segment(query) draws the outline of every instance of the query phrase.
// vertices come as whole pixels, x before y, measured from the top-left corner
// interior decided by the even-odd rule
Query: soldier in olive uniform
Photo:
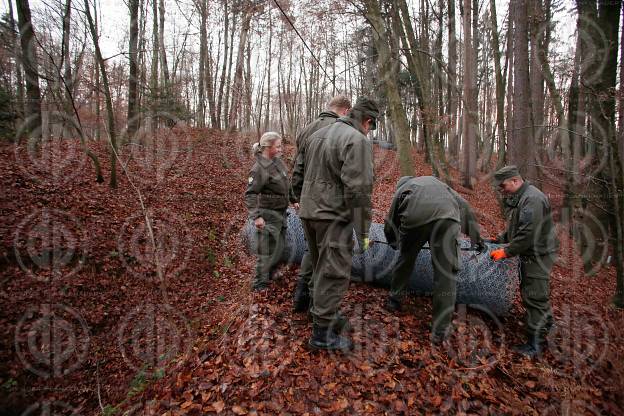
[[[280,259],[283,250],[286,224],[286,210],[288,206],[290,185],[286,166],[280,158],[282,150],[282,140],[279,134],[274,132],[264,133],[258,143],[254,144],[253,150],[256,161],[251,170],[245,195],[245,201],[249,211],[249,218],[254,221],[257,231],[257,253],[256,274],[252,286],[253,290],[261,290],[267,287],[271,276]]]
[[[469,236],[477,252],[482,253],[486,248],[479,231],[479,226],[472,210],[466,201],[447,185],[436,178],[431,176],[413,177],[408,176],[400,178],[384,228],[384,233],[389,244],[400,252],[398,260],[394,268],[389,297],[385,306],[390,312],[401,311],[401,300],[404,295],[418,255],[424,244],[429,243],[434,273],[432,340],[437,344],[447,336],[455,305],[456,295],[456,275],[460,265],[458,239],[460,231]]]
[[[492,251],[490,255],[496,261],[509,257],[520,256],[521,298],[526,311],[526,322],[527,340],[525,344],[515,346],[514,350],[530,358],[539,354],[546,336],[552,326],[552,314],[550,302],[550,272],[556,260],[558,245],[548,199],[541,191],[522,178],[516,166],[505,166],[494,174],[494,181],[505,196],[504,202],[508,225],[507,230],[491,242],[506,245],[506,247]]]
[[[330,100],[328,104],[328,110],[320,113],[318,117],[304,128],[298,135],[296,141],[298,150],[296,160],[300,158],[302,165],[305,161],[305,147],[312,134],[324,127],[331,125],[340,117],[346,116],[351,108],[351,102],[345,95],[338,95]],[[308,311],[310,304],[310,297],[313,272],[311,258],[308,250],[306,251],[302,259],[297,284],[293,296],[293,311],[300,312]],[[292,179],[293,194],[300,195],[303,184],[303,171],[294,171]],[[299,202],[295,199],[290,202],[297,203]]]
[[[361,97],[346,117],[341,117],[333,124],[317,131],[310,139],[305,147],[305,160],[299,160],[295,168],[299,172],[304,171],[304,179],[300,200],[300,211],[313,267],[313,289],[312,298],[313,334],[309,341],[310,347],[318,349],[350,349],[352,345],[350,339],[340,333],[349,322],[339,313],[340,303],[348,288],[354,244],[353,239],[354,229],[358,242],[358,251],[362,252],[368,248],[368,234],[371,218],[371,196],[373,185],[373,159],[372,144],[366,136],[370,130],[375,128],[379,111],[376,103],[368,98]]]

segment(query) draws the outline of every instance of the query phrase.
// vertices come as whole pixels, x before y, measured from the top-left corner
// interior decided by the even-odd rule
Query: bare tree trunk
[[[447,91],[448,103],[447,112],[449,119],[448,144],[450,159],[456,162],[459,156],[459,140],[457,134],[457,116],[458,108],[457,91],[457,40],[456,33],[455,0],[449,0],[448,3],[448,68],[448,78]]]
[[[514,4],[514,61],[513,66],[514,74],[513,95],[514,99],[513,116],[513,133],[509,147],[510,153],[510,162],[516,164],[525,178],[536,179],[536,169],[534,161],[534,143],[530,118],[531,111],[529,69],[528,38],[528,19],[527,0],[516,0]]]
[[[67,100],[69,100],[73,91],[73,84],[71,66],[70,36],[71,34],[71,0],[67,0],[65,4],[63,19],[63,28],[62,51],[64,70],[64,82],[69,88],[65,95]]]
[[[490,20],[491,38],[494,57],[494,64],[496,91],[496,121],[498,136],[499,150],[498,157],[504,159],[505,141],[505,113],[504,109],[505,89],[504,81],[501,69],[501,55],[499,41],[495,0],[490,0]]]
[[[153,50],[152,55],[150,84],[151,96],[151,130],[154,135],[158,127],[158,115],[160,103],[159,80],[159,34],[158,17],[157,0],[152,0],[153,27],[152,38],[152,48]]]
[[[282,101],[283,97],[281,84],[281,80],[283,77],[282,65],[283,47],[283,37],[280,37],[279,50],[278,60],[277,81],[278,105],[278,110],[280,125],[280,133],[283,138],[284,136],[284,122],[282,106]]]
[[[232,95],[232,82],[231,73],[233,61],[234,42],[234,38],[236,31],[237,15],[235,11],[232,17],[232,27],[230,30],[230,42],[229,55],[227,61],[226,83],[226,87],[223,108],[223,112],[224,128],[227,129],[229,128],[229,123],[230,99]]]
[[[513,94],[514,55],[513,51],[514,43],[514,7],[510,6],[509,12],[507,38],[506,59],[506,69],[505,67],[507,81],[506,94],[507,105],[506,112],[506,136],[505,141],[500,143],[499,148],[499,154],[497,167],[500,168],[506,163],[510,157],[509,154],[510,143],[513,137],[514,125],[513,113],[515,104]]]
[[[210,116],[211,123],[211,127],[218,128],[218,120],[216,116],[215,94],[214,81],[215,76],[213,76],[212,64],[211,60],[212,52],[212,42],[210,48],[206,56],[206,60],[205,64],[206,74],[205,80],[206,88],[206,93],[207,97]]]
[[[463,148],[464,158],[463,175],[462,182],[463,186],[469,189],[473,187],[472,181],[476,174],[476,138],[477,116],[476,75],[476,63],[474,60],[475,56],[473,51],[472,32],[472,24],[471,13],[478,13],[472,10],[471,0],[464,0],[463,7],[464,54],[464,108],[463,133],[462,135],[464,144]]]
[[[421,132],[427,154],[427,158],[432,167],[434,176],[440,176],[440,167],[441,161],[437,160],[436,155],[435,144],[431,137],[432,125],[431,82],[430,78],[431,66],[428,61],[429,57],[424,53],[418,50],[418,44],[409,15],[409,10],[405,0],[395,0],[395,4],[400,12],[400,17],[402,24],[394,24],[394,26],[399,32],[400,38],[404,48],[409,52],[406,54],[409,70],[417,79],[415,88],[422,125]],[[445,169],[442,169],[442,173],[446,173]]]
[[[236,119],[239,111],[243,96],[243,82],[244,54],[247,43],[247,39],[250,27],[251,19],[253,12],[249,7],[243,11],[242,24],[239,41],[236,64],[232,88],[231,90],[232,100],[228,120],[228,128],[232,130],[237,128]]]
[[[272,48],[273,28],[271,16],[269,11],[269,41],[267,53],[267,72],[266,79],[267,89],[266,98],[267,96],[264,124],[264,129],[266,132],[269,128],[270,117],[271,99],[271,77],[272,73],[271,69],[272,55]]]
[[[128,94],[127,123],[127,139],[131,141],[133,140],[138,129],[138,91],[137,87],[138,83],[138,58],[137,54],[138,44],[138,18],[139,0],[129,0],[128,5],[130,13],[129,51],[129,71]]]
[[[140,128],[143,121],[143,111],[140,109],[144,108],[145,98],[145,86],[147,82],[147,72],[146,63],[147,59],[146,44],[146,24],[147,6],[145,0],[139,0],[139,8],[140,12],[139,19],[139,26],[138,53],[137,57],[138,63],[137,99],[137,103],[136,107],[139,112],[137,116],[137,128]]]
[[[544,51],[543,56],[547,56],[544,27],[544,12],[542,0],[530,0],[530,47],[530,72],[532,120],[534,143],[539,152],[546,150],[543,142],[544,106],[544,76],[540,57],[543,49]]]
[[[265,84],[265,72],[268,68],[265,62],[265,67],[261,75],[260,82],[256,96],[255,101],[256,107],[254,123],[257,136],[260,137],[262,130],[262,122],[264,115]],[[260,57],[258,59],[257,68],[260,64]]]
[[[198,77],[198,103],[197,126],[201,128],[205,127],[205,90],[204,79],[206,72],[207,38],[207,30],[206,26],[207,22],[207,0],[198,0],[197,8],[199,9],[200,17],[200,43]]]
[[[26,99],[24,119],[24,133],[28,135],[30,145],[34,145],[40,141],[42,132],[41,95],[39,84],[39,78],[35,36],[31,19],[31,14],[28,0],[17,0],[16,2],[20,34],[20,41],[22,53],[22,57],[21,61],[26,75]]]
[[[253,85],[253,80],[251,70],[251,47],[249,39],[247,43],[246,71],[245,72],[245,95],[244,128],[249,129],[251,125],[252,97]]]
[[[396,140],[401,176],[414,176],[414,171],[413,162],[411,158],[411,149],[409,137],[409,123],[401,99],[395,74],[397,70],[396,66],[399,61],[398,56],[393,57],[389,48],[390,34],[382,17],[379,3],[375,0],[365,0],[364,3],[366,7],[365,16],[373,28],[373,38],[378,54],[378,62],[380,77],[384,83],[386,91],[392,124],[397,128],[394,129]],[[393,12],[396,13],[396,7]]]
[[[216,116],[219,121],[219,125],[215,126],[219,129],[221,126],[221,118],[223,102],[223,98],[224,88],[226,81],[226,73],[228,65],[228,50],[229,46],[228,41],[229,20],[228,5],[228,0],[225,0],[223,4],[224,4],[224,54],[222,70],[221,74],[219,87],[217,107]],[[227,107],[227,104],[224,106]]]
[[[94,45],[96,58],[101,73],[107,110],[107,119],[108,131],[110,139],[111,149],[111,168],[110,187],[115,188],[117,187],[116,165],[117,159],[117,141],[116,136],[114,114],[109,82],[104,60],[102,56],[99,44],[98,33],[91,15],[89,0],[84,0],[85,12]]]
[[[24,106],[24,91],[21,56],[19,43],[16,34],[20,31],[16,26],[13,14],[13,1],[8,1],[9,10],[8,17],[10,26],[12,47],[15,55],[15,66],[17,105],[17,109],[15,112],[17,116],[16,124],[18,125],[22,123],[25,109]]]
[[[167,53],[165,46],[164,36],[165,28],[165,11],[164,0],[159,0],[159,21],[160,31],[159,29],[160,56],[162,76],[162,88],[164,95],[164,104],[168,113],[174,111],[174,95],[173,88],[168,66]],[[171,127],[176,123],[172,116],[168,116],[166,119],[166,126]]]
[[[439,121],[438,122],[437,134],[435,136],[437,152],[443,151],[441,156],[445,158],[444,146],[444,142],[447,131],[446,125],[443,121],[445,117],[444,95],[443,86],[446,82],[445,77],[445,73],[441,64],[444,61],[442,47],[443,49],[443,30],[445,5],[443,0],[438,0],[436,17],[437,23],[435,41],[433,46],[433,50],[435,57],[433,60],[434,77],[433,82],[435,99],[437,108],[436,115]]]
[[[100,72],[98,69],[97,63],[94,59],[93,65],[95,84],[95,130],[94,137],[97,142],[101,139],[101,104],[100,95],[101,85]],[[98,27],[97,24],[97,19],[96,21],[96,27]],[[97,13],[95,17],[97,18]]]

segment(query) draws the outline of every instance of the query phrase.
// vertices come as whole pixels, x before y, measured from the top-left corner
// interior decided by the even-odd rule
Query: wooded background
[[[395,144],[402,174],[413,174],[412,147],[424,152],[436,175],[452,183],[452,171],[460,170],[462,186],[471,189],[477,181],[490,180],[492,171],[505,164],[517,164],[525,177],[551,192],[551,200],[563,196],[557,220],[571,232],[579,246],[588,272],[596,266],[615,262],[618,278],[614,304],[624,307],[624,97],[621,93],[622,61],[617,62],[624,44],[620,30],[621,0],[515,0],[508,3],[491,0],[352,0],[347,2],[263,0],[127,0],[126,31],[115,35],[125,49],[108,57],[102,52],[100,33],[109,22],[102,19],[100,3],[89,0],[49,0],[30,5],[28,0],[7,1],[0,26],[0,134],[10,141],[26,141],[34,152],[47,140],[79,139],[94,168],[94,181],[103,182],[105,174],[96,155],[88,149],[92,141],[108,141],[111,152],[109,186],[117,187],[117,159],[131,145],[149,145],[156,131],[182,125],[259,134],[273,129],[290,139],[321,110],[329,98],[337,93],[372,96],[380,102],[384,112],[373,138]]]

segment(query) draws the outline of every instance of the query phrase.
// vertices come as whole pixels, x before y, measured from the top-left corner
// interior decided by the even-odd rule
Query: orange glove
[[[498,261],[504,259],[508,257],[506,253],[504,248],[499,248],[501,249],[494,250],[490,253],[490,257],[495,261]]]

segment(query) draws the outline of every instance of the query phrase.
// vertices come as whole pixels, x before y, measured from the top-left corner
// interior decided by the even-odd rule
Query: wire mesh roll
[[[469,251],[470,243],[468,239],[459,239],[463,249],[460,253],[461,267],[457,275],[457,304],[479,305],[483,309],[500,316],[506,314],[510,309],[519,284],[518,263],[517,258],[506,259],[498,262],[492,261],[487,253],[477,255],[475,251]],[[363,254],[353,256],[351,280],[372,283],[389,288],[392,275],[392,269],[398,258],[399,252],[387,246],[382,224],[372,223],[369,232],[369,239],[376,242]],[[293,210],[288,210],[286,245],[281,257],[284,263],[299,264],[307,247],[301,221]],[[409,293],[420,296],[430,296],[433,289],[433,268],[430,251],[424,248],[418,256],[409,281]],[[256,231],[252,222],[248,222],[243,229],[242,236],[246,247],[253,254],[256,243]],[[500,246],[491,244],[488,249],[494,249]]]

